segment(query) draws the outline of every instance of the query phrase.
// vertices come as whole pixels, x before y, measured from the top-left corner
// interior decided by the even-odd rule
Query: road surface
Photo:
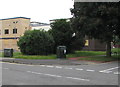
[[[9,63],[1,62],[2,66],[3,67],[0,67],[2,70],[2,85],[118,85],[118,76],[120,73],[119,69],[118,62],[101,63],[99,64],[81,65],[33,65],[23,64]]]

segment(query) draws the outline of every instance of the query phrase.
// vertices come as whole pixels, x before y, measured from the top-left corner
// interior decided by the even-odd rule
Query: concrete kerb
[[[24,64],[37,65],[83,65],[96,64],[96,63],[89,61],[91,62],[87,61],[73,60],[65,59],[43,59],[45,60],[41,59],[43,60],[35,59],[37,60],[33,59],[22,59],[8,58],[2,58],[2,60],[0,60],[0,61],[4,62],[15,63]]]

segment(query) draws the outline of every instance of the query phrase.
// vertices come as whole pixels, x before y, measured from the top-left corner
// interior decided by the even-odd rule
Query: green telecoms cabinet
[[[58,46],[57,49],[57,58],[64,59],[66,58],[66,46]]]
[[[4,57],[13,57],[13,49],[4,49]]]

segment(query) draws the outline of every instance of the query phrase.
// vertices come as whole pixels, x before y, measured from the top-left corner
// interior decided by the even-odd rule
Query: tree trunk
[[[111,57],[111,41],[109,41],[107,42],[106,55],[107,57]]]

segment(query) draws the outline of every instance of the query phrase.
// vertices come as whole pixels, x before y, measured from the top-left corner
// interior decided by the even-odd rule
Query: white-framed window
[[[14,28],[13,30],[13,34],[17,34],[17,28]]]
[[[5,29],[4,34],[9,34],[9,29]]]

